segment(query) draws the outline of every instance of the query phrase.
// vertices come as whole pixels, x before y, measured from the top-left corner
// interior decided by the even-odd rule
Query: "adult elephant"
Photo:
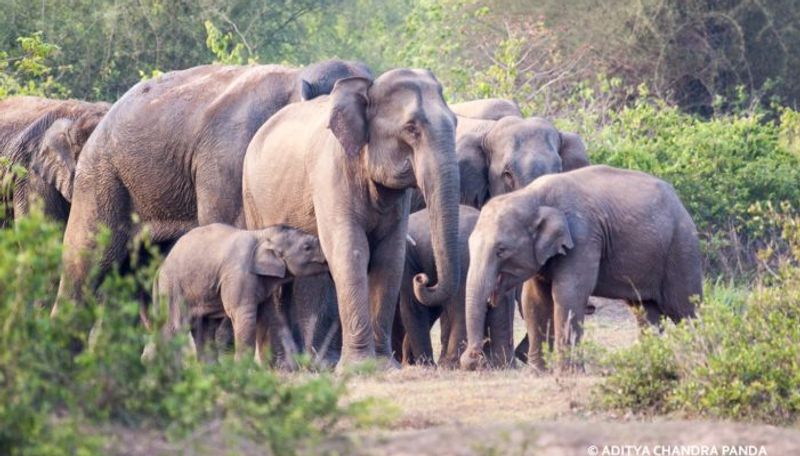
[[[438,282],[430,286],[427,275],[415,276],[414,291],[419,302],[431,304],[442,302],[455,292],[459,272],[458,236],[458,172],[455,155],[454,135],[456,119],[443,99],[441,86],[432,73],[423,70],[397,69],[383,74],[373,82],[362,77],[338,81],[330,97],[286,107],[262,127],[251,142],[244,163],[243,191],[247,228],[252,229],[277,223],[284,223],[318,235],[335,283],[343,335],[340,366],[377,355],[391,359],[391,331],[404,263],[409,207],[408,188],[419,187],[429,208]]]
[[[524,119],[520,117],[506,116],[498,121],[458,117],[456,148],[460,179],[460,203],[480,209],[491,198],[523,187],[542,175],[568,171],[590,165],[585,145],[578,134],[560,131],[549,121],[536,117]],[[418,194],[412,196],[412,213],[423,208],[424,202]]]
[[[193,227],[214,222],[242,225],[241,180],[242,164],[247,145],[259,127],[283,106],[330,92],[336,79],[352,76],[370,76],[370,70],[361,63],[332,60],[300,68],[271,65],[239,66],[207,65],[170,73],[136,84],[112,107],[86,145],[77,169],[74,187],[73,204],[64,239],[64,268],[58,296],[79,298],[89,272],[89,258],[83,253],[95,248],[95,234],[102,224],[111,230],[110,242],[101,253],[101,272],[126,256],[128,240],[144,225],[148,226],[150,235],[156,243],[175,239]],[[135,224],[132,215],[135,211],[141,223]]]
[[[491,120],[499,120],[504,117],[509,116],[522,118],[522,114],[518,106],[515,102],[508,100],[496,98],[490,98],[450,104],[450,108],[457,116],[467,118]]]
[[[0,102],[0,155],[8,161],[2,169],[3,182],[12,184],[10,189],[2,196],[5,203],[4,220],[21,217],[28,214],[33,200],[40,200],[45,215],[50,218],[65,223],[69,213],[73,182],[77,160],[86,141],[110,107],[108,103],[101,102],[93,103],[76,100],[55,100],[37,97],[13,97]],[[28,171],[20,176],[12,169],[18,165]]]

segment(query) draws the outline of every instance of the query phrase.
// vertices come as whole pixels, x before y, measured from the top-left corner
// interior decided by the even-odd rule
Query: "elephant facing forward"
[[[274,226],[256,231],[246,231],[222,224],[211,224],[192,230],[178,240],[160,268],[153,290],[154,299],[166,298],[168,305],[168,320],[163,330],[165,339],[171,338],[180,331],[188,330],[190,320],[198,353],[202,358],[209,332],[203,326],[209,323],[214,329],[221,318],[231,318],[237,360],[251,349],[255,349],[257,360],[262,361],[269,328],[282,328],[283,316],[277,315],[270,296],[279,286],[295,277],[317,274],[327,270],[327,265],[316,237],[287,226]],[[152,358],[156,346],[150,343],[143,354],[143,359]]]
[[[458,226],[458,171],[455,158],[454,135],[456,119],[444,101],[441,86],[431,73],[423,70],[397,69],[385,73],[373,81],[363,78],[349,78],[337,82],[330,96],[288,106],[263,125],[251,143],[244,161],[243,186],[246,224],[251,230],[277,223],[289,224],[318,235],[335,284],[342,329],[342,354],[339,364],[347,364],[377,355],[388,359],[392,356],[391,333],[405,256],[409,203],[408,188],[419,187],[430,210],[431,232],[438,282],[433,286],[426,275],[415,276],[414,293],[421,302],[432,304],[443,302],[454,293],[458,282],[459,254],[457,248]]]
[[[468,241],[479,215],[479,210],[461,205],[459,215],[459,236],[458,243],[462,264],[457,291],[441,305],[431,306],[420,303],[415,297],[412,289],[413,277],[422,272],[436,278],[433,251],[431,241],[429,216],[426,209],[412,214],[409,219],[409,242],[396,319],[400,319],[400,324],[395,324],[393,338],[396,355],[401,355],[403,364],[433,365],[433,353],[430,333],[432,325],[439,319],[441,332],[441,352],[437,363],[440,367],[457,368],[461,354],[466,346],[465,291],[467,268],[469,262]],[[513,360],[514,293],[506,293],[496,307],[488,310],[485,336],[487,356],[491,366],[498,367],[508,366]]]
[[[470,369],[479,365],[487,302],[496,302],[497,296],[533,277],[531,297],[523,302],[523,312],[531,342],[527,362],[539,368],[543,367],[542,346],[548,331],[554,332],[556,349],[563,368],[571,364],[565,349],[580,341],[586,304],[590,295],[623,300],[643,306],[648,320],[656,323],[662,314],[675,321],[694,316],[694,300],[702,296],[701,256],[695,225],[672,187],[659,179],[643,173],[600,166],[593,166],[571,172],[542,177],[521,190],[494,198],[484,208],[469,241],[471,261],[467,279],[466,300],[468,347],[461,359],[462,367]]]

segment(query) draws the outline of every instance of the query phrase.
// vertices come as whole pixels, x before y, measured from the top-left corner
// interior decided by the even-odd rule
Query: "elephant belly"
[[[612,299],[624,299],[637,301],[657,299],[659,296],[658,292],[663,272],[660,267],[641,265],[641,268],[636,268],[605,266],[601,265],[596,285],[592,295]]]

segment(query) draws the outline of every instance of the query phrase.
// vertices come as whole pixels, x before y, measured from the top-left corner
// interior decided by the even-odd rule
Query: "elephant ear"
[[[532,232],[535,259],[539,265],[544,265],[548,260],[557,255],[562,255],[566,254],[568,250],[572,249],[574,245],[566,218],[563,212],[555,208],[547,206],[541,206],[539,210],[533,225],[533,234]]]
[[[258,275],[273,277],[284,278],[286,275],[286,266],[283,260],[268,246],[264,244],[260,244],[255,250],[253,257],[252,272]]]
[[[309,100],[314,99],[316,95],[313,87],[311,83],[305,79],[301,79],[300,83],[301,85],[301,99],[305,101],[305,100]]]
[[[485,134],[467,133],[459,138],[456,145],[456,153],[459,167],[461,190],[461,203],[480,209],[489,197],[489,178],[488,159],[483,144]]]
[[[71,201],[72,187],[72,181],[77,157],[73,156],[72,137],[76,121],[62,118],[57,120],[45,131],[43,140],[38,150],[36,150],[31,160],[31,169],[45,182],[55,187],[67,201]]]
[[[348,157],[354,157],[358,155],[361,149],[368,141],[368,122],[367,118],[368,92],[371,81],[367,79],[358,77],[352,77],[339,80],[335,83],[331,96],[331,112],[328,127],[342,146]]]
[[[574,133],[566,132],[560,132],[561,142],[559,152],[562,162],[562,168],[564,172],[588,166],[591,164],[589,160],[585,144],[580,136]]]

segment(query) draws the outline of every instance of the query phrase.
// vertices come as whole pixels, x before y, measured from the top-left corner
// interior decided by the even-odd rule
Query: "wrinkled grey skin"
[[[455,292],[459,268],[457,245],[458,223],[458,179],[454,143],[455,117],[444,102],[441,85],[429,71],[399,69],[387,72],[373,81],[361,77],[338,81],[331,96],[286,107],[263,126],[251,142],[244,162],[243,185],[246,224],[251,229],[276,223],[286,223],[319,235],[335,284],[342,329],[343,346],[340,366],[378,355],[391,359],[391,330],[404,262],[409,203],[408,188],[418,186],[429,204],[438,282],[431,286],[426,275],[415,276],[414,291],[419,301],[431,304],[442,302]]]
[[[457,116],[476,119],[497,120],[507,116],[522,117],[522,113],[516,103],[512,101],[503,99],[491,98],[458,103],[449,105],[451,109]]]
[[[257,361],[262,362],[271,320],[277,320],[270,296],[279,286],[295,277],[317,274],[328,269],[316,237],[287,226],[274,226],[256,231],[241,230],[228,225],[216,223],[193,229],[179,239],[162,264],[153,291],[154,299],[167,299],[168,319],[163,331],[164,339],[172,338],[177,333],[188,330],[191,322],[198,354],[202,356],[209,332],[202,326],[208,321],[218,320],[224,316],[231,319],[237,360],[255,348]],[[143,354],[144,359],[152,357],[155,346],[150,343]]]
[[[523,187],[543,175],[581,168],[590,164],[584,143],[577,134],[558,131],[549,121],[541,118],[524,118],[507,116],[497,121],[459,117],[456,148],[460,175],[460,203],[480,209],[493,196],[504,194]],[[412,212],[424,207],[423,202],[418,198],[413,198]]]
[[[481,346],[487,301],[533,277],[535,286],[523,310],[531,343],[527,362],[542,369],[542,344],[548,330],[553,332],[561,368],[572,366],[566,349],[580,341],[585,309],[590,295],[641,303],[650,321],[655,323],[662,314],[674,321],[694,316],[693,296],[702,297],[702,276],[700,250],[695,225],[670,184],[644,173],[601,166],[593,166],[571,172],[542,177],[522,190],[494,198],[484,207],[469,242],[471,260],[467,282],[466,296],[468,347],[461,359],[461,367],[473,369],[481,362]]]
[[[103,224],[111,229],[111,242],[101,254],[100,274],[126,257],[128,240],[146,225],[152,240],[159,243],[175,239],[193,227],[218,222],[242,226],[241,179],[242,164],[247,145],[258,128],[271,116],[285,105],[330,92],[335,81],[342,77],[371,75],[363,64],[333,60],[298,69],[272,65],[231,66],[209,65],[169,73],[137,84],[115,103],[86,145],[76,171],[72,210],[67,225],[64,243],[64,267],[58,296],[80,299],[91,264],[84,253],[95,247],[95,232]],[[135,224],[131,215],[138,214],[139,223]]]
[[[412,364],[433,365],[433,358],[430,331],[433,324],[439,319],[441,330],[441,351],[438,361],[440,367],[457,368],[460,356],[466,346],[465,291],[467,268],[469,263],[468,240],[478,218],[479,210],[461,205],[459,215],[459,236],[458,247],[461,253],[462,266],[459,278],[458,291],[440,306],[425,306],[415,299],[411,285],[414,276],[420,273],[436,276],[428,213],[426,209],[410,215],[409,222],[409,242],[407,246],[405,267],[396,317],[401,322],[395,324],[392,337],[396,356],[402,354],[402,363],[408,365]],[[489,342],[486,348],[490,364],[496,367],[505,367],[513,361],[513,324],[514,308],[513,293],[505,295],[498,306],[488,310],[485,338]]]
[[[8,201],[6,216],[18,218],[28,214],[33,201],[39,201],[46,216],[57,221],[66,222],[70,208],[73,181],[77,160],[86,141],[110,107],[108,103],[91,103],[75,100],[53,100],[35,97],[14,97],[0,101],[0,155],[9,159],[11,164],[22,166],[28,170],[27,175],[14,177],[12,192]],[[3,176],[10,170],[4,167],[2,171]]]

